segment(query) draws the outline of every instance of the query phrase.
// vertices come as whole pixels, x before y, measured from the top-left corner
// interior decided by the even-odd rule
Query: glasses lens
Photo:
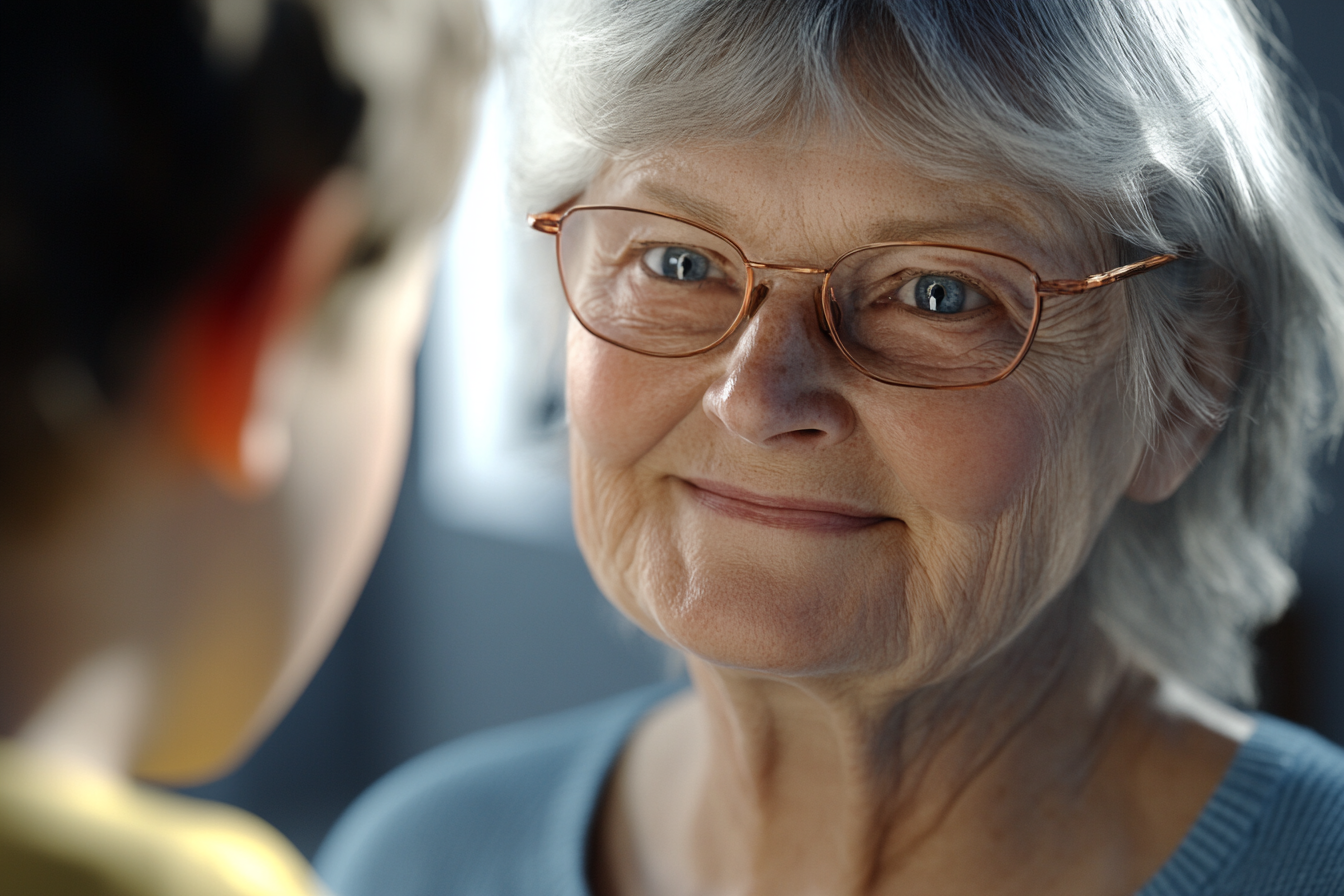
[[[1014,366],[1030,338],[1038,300],[1033,272],[1017,262],[978,252],[938,246],[900,246],[862,249],[844,257],[831,274],[826,297],[837,341],[856,364],[879,379],[901,384],[927,386],[959,386],[989,382]]]
[[[726,241],[698,227],[652,213],[612,209],[578,209],[567,214],[561,227],[559,245],[561,274],[569,304],[579,321],[595,335],[631,349],[657,355],[683,355],[709,348],[731,330],[743,308],[748,270],[739,252]]]

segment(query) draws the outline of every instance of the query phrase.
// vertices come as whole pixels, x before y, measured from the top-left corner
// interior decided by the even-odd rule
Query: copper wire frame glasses
[[[822,287],[814,295],[818,324],[851,366],[866,376],[884,384],[914,388],[949,390],[983,387],[1006,378],[1021,364],[1032,345],[1040,323],[1045,298],[1074,296],[1159,268],[1185,256],[1181,254],[1159,254],[1080,279],[1042,280],[1028,264],[1010,255],[984,249],[937,242],[907,241],[866,244],[845,252],[827,267],[788,265],[750,259],[740,245],[722,232],[693,220],[671,214],[630,207],[607,205],[575,205],[562,210],[528,215],[528,225],[535,230],[556,237],[557,262],[567,302],[579,323],[592,335],[618,347],[651,357],[680,358],[708,353],[726,341],[753,315],[765,297],[754,285],[754,271],[765,270],[824,276]],[[965,383],[931,383],[907,382],[878,374],[864,366],[840,337],[835,315],[838,307],[834,301],[823,301],[824,294],[834,296],[830,280],[836,269],[857,253],[897,247],[923,247],[972,253],[1012,262],[1030,274],[1036,296],[1031,318],[1020,348],[1004,368],[992,376]],[[626,212],[656,217],[690,226],[722,240],[736,252],[747,274],[740,308],[731,325],[713,342],[687,352],[657,352],[628,345],[595,329],[578,309],[565,277],[561,238],[565,223],[577,214],[592,211]]]

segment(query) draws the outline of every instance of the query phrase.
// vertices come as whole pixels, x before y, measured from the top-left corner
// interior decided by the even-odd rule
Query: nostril
[[[773,437],[770,442],[782,445],[786,441],[796,443],[809,443],[823,440],[827,434],[825,430],[813,428],[804,428],[781,433]]]

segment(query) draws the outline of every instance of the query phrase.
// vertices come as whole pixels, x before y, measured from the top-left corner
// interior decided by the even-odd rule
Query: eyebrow
[[[983,234],[994,229],[993,227],[948,221],[913,221],[906,219],[891,219],[877,224],[869,230],[867,241],[872,243],[891,242],[934,241],[965,238]]]
[[[700,223],[705,224],[722,231],[728,230],[733,216],[727,208],[712,201],[696,197],[674,186],[654,182],[640,184],[637,189],[648,197],[669,207]]]

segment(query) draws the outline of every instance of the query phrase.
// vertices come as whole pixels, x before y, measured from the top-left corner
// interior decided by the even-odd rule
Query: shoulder
[[[1218,841],[1227,846],[1213,892],[1233,894],[1279,894],[1295,896],[1344,893],[1344,751],[1312,732],[1276,718],[1261,715],[1254,735],[1243,745],[1227,777],[1200,821],[1211,847]]]
[[[582,882],[587,829],[602,786],[632,727],[652,705],[676,689],[662,684],[573,710],[472,735],[433,749],[390,773],[366,792],[343,814],[316,858],[319,873],[334,890],[344,895],[385,894],[567,892],[566,883]]]
[[[293,846],[264,821],[237,808],[164,792],[38,754],[14,744],[0,741],[0,891],[7,893],[101,893],[142,896],[188,892],[205,896],[313,896],[317,891],[310,867]]]
[[[1344,750],[1313,733],[1278,719],[1261,715],[1256,735],[1246,746],[1259,748],[1255,757],[1258,774],[1277,783],[1258,823],[1250,858],[1260,866],[1270,868],[1283,879],[1329,881],[1331,893],[1344,892]]]

